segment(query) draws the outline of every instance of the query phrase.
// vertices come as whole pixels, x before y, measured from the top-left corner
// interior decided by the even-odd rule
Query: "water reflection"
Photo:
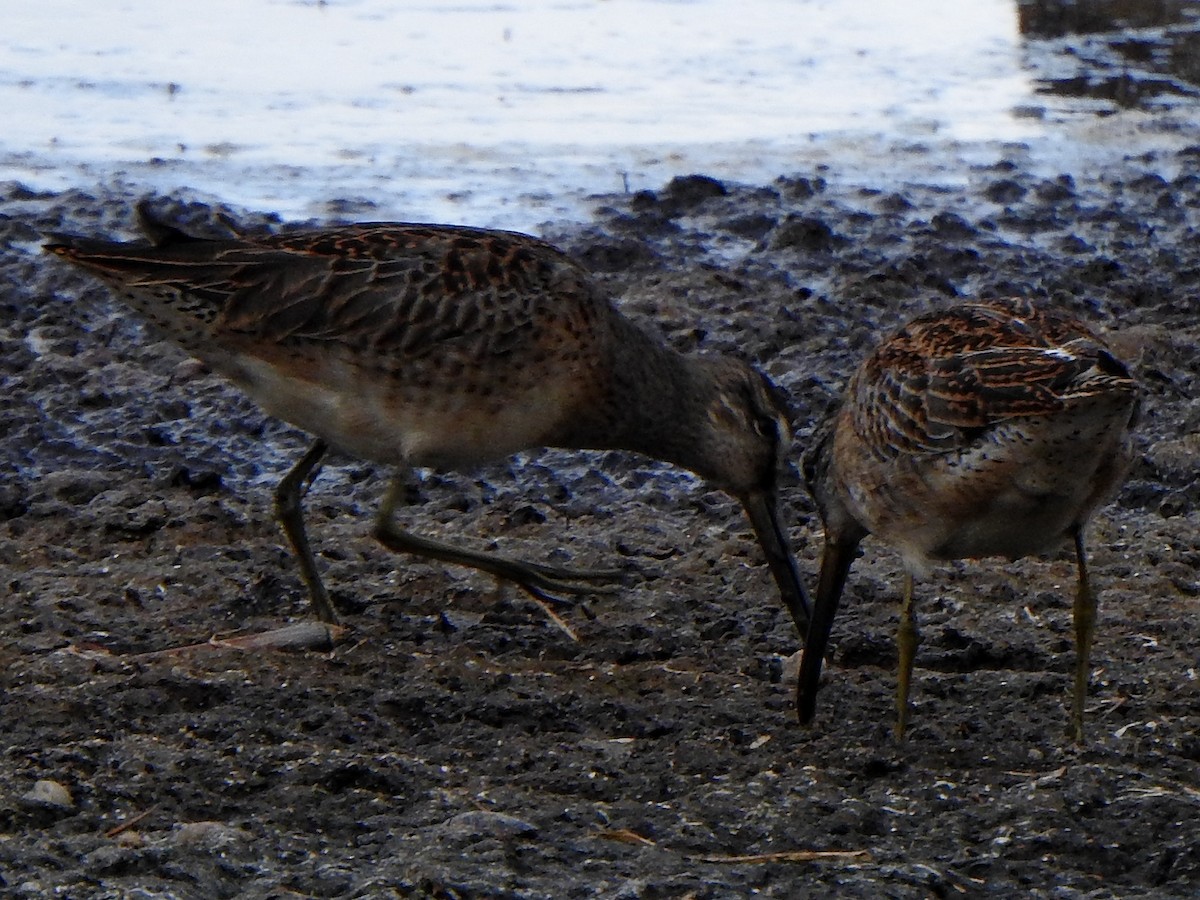
[[[1200,0],[1017,0],[1018,26],[1031,56],[1037,57],[1034,67],[1043,73],[1035,81],[1038,94],[1095,100],[1108,107],[1096,110],[1101,113],[1131,108],[1150,109],[1173,105],[1183,98],[1200,98]]]

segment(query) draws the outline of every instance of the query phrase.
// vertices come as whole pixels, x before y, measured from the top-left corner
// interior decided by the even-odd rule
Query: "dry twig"
[[[757,863],[830,861],[854,863],[870,861],[870,854],[868,850],[845,851],[826,851],[794,850],[769,853],[725,856],[717,855],[706,855],[694,858],[704,862],[719,863]]]
[[[132,658],[149,658],[198,652],[208,650],[235,649],[247,651],[270,650],[291,651],[308,650],[331,651],[345,631],[345,627],[314,621],[308,621],[285,626],[266,632],[223,638],[214,638],[204,642],[137,654]]]

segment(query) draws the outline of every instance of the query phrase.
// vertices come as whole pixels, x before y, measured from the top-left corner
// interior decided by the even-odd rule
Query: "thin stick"
[[[581,641],[577,634],[570,626],[567,622],[554,612],[550,605],[538,597],[528,594],[529,597],[542,608],[548,618],[574,642],[579,644]]]
[[[846,851],[818,851],[795,850],[770,853],[728,856],[710,855],[694,857],[704,862],[721,863],[759,863],[782,862],[835,861],[850,862],[864,862],[870,860],[870,852],[866,850]]]
[[[142,653],[134,654],[132,658],[148,658],[222,649],[235,649],[247,651],[268,650],[318,650],[331,651],[346,629],[343,627],[316,621],[309,621],[286,626],[266,632],[226,638],[214,638],[204,642]]]
[[[130,829],[157,811],[157,805],[154,805],[143,812],[124,822],[111,828],[103,834],[105,838],[113,838]]]
[[[617,829],[599,832],[597,836],[603,839],[609,840],[617,842],[650,846],[657,846],[656,842],[637,833],[629,829]]]

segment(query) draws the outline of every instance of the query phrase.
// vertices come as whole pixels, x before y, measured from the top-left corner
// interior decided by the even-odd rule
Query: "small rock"
[[[903,213],[914,208],[914,204],[906,197],[900,193],[892,192],[882,197],[877,201],[877,205],[880,210],[890,213]]]
[[[663,200],[682,209],[691,209],[708,199],[727,195],[728,191],[724,184],[715,178],[703,175],[675,176],[662,191]]]
[[[1156,443],[1147,453],[1148,460],[1163,479],[1183,483],[1190,482],[1200,464],[1200,434],[1186,434],[1181,437],[1162,440]]]
[[[827,183],[823,177],[785,177],[778,178],[775,183],[784,198],[793,202],[806,200],[825,190]]]
[[[27,804],[35,806],[51,807],[63,809],[70,809],[74,807],[74,801],[69,789],[57,781],[49,780],[39,780],[34,785],[32,789],[22,796],[22,800]]]
[[[967,221],[957,214],[950,212],[943,212],[935,215],[931,222],[935,234],[942,239],[962,239],[974,237],[976,231]]]
[[[803,651],[798,649],[797,651],[785,657],[782,657],[781,676],[780,681],[785,684],[791,684],[795,683],[799,676],[799,672]]]
[[[1074,179],[1069,175],[1063,174],[1052,180],[1045,180],[1037,187],[1036,192],[1039,199],[1048,202],[1059,202],[1073,198],[1076,193]]]
[[[796,249],[806,251],[828,251],[845,243],[845,239],[834,231],[829,225],[819,219],[808,217],[790,216],[776,228],[770,240],[770,249]]]
[[[985,197],[994,203],[1007,205],[1021,200],[1027,192],[1026,188],[1013,179],[1001,179],[990,184],[983,192]]]
[[[519,818],[501,813],[481,810],[460,813],[443,822],[438,828],[448,837],[463,839],[482,838],[487,837],[509,839],[533,836],[537,830],[535,826]]]
[[[144,846],[146,842],[144,836],[139,832],[135,830],[128,830],[117,835],[115,840],[118,847],[130,849],[136,849]]]
[[[108,874],[116,874],[129,866],[131,858],[135,855],[131,849],[114,844],[106,844],[88,853],[83,857],[82,861],[87,870],[94,876]]]
[[[216,821],[198,821],[200,822],[182,823],[176,825],[172,840],[176,845],[193,846],[200,845],[213,849],[227,846],[247,839],[248,835],[240,828]]]
[[[753,213],[751,214],[736,216],[725,220],[720,224],[726,231],[743,238],[759,240],[766,236],[778,224],[775,217],[762,213]]]

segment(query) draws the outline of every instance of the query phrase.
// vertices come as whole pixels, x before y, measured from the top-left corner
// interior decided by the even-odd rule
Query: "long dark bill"
[[[843,589],[852,563],[858,554],[858,541],[827,540],[824,547],[821,568],[811,622],[805,642],[798,676],[796,705],[800,724],[810,723],[815,713],[816,698],[823,660]]]
[[[788,540],[779,523],[776,498],[773,492],[755,491],[742,498],[743,505],[766,557],[767,563],[780,591],[782,600],[789,611],[802,639],[809,629],[809,604],[800,580],[797,564],[788,544]]]

